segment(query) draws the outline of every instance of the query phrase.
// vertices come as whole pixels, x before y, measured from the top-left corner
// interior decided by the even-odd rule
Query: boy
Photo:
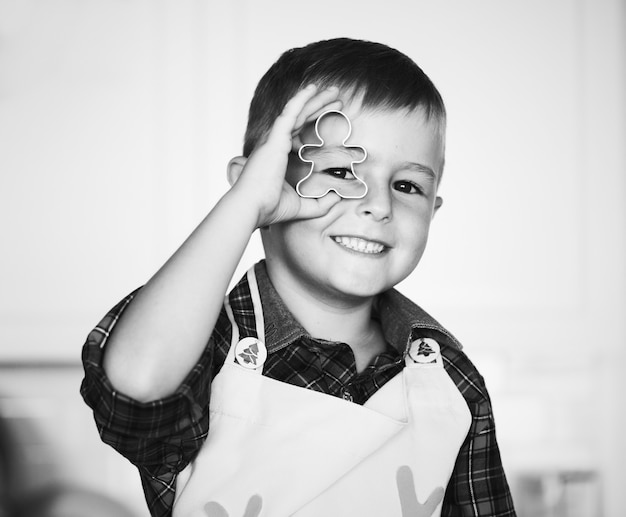
[[[497,447],[490,402],[482,379],[449,331],[392,288],[414,270],[424,250],[432,217],[441,204],[437,191],[444,163],[445,110],[438,91],[417,65],[402,53],[380,44],[343,38],[319,42],[284,53],[260,81],[251,104],[243,156],[232,159],[227,170],[231,188],[149,283],[118,304],[89,336],[82,355],[86,373],[81,393],[93,410],[103,439],[138,466],[152,516],[439,516],[512,516],[514,511]],[[300,197],[294,188],[312,169],[340,185],[357,177],[368,186],[365,195],[343,199],[341,185],[319,197]],[[260,228],[266,258],[251,269],[224,300],[229,283],[252,232]],[[310,164],[297,157],[302,147],[312,147]],[[346,145],[319,146],[321,133],[331,142],[344,141]],[[353,156],[351,144],[366,150],[367,158]],[[348,140],[343,116],[353,124]]]

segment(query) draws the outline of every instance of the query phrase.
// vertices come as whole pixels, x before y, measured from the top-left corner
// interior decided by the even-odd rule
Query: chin
[[[339,296],[343,296],[347,299],[365,299],[372,298],[394,286],[393,284],[386,282],[382,282],[380,278],[373,281],[370,279],[358,278],[348,278],[345,276],[332,284],[336,292]]]

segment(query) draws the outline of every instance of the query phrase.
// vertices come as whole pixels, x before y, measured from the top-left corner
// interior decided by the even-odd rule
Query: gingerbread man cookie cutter
[[[367,185],[356,173],[353,165],[361,163],[367,159],[367,151],[363,146],[345,144],[352,134],[352,125],[349,117],[339,110],[329,110],[322,113],[317,119],[315,123],[315,133],[320,143],[316,144],[305,144],[301,146],[298,152],[298,156],[303,162],[311,164],[308,174],[297,182],[295,189],[299,196],[303,198],[320,198],[333,191],[343,199],[362,199],[367,195],[368,189]],[[348,149],[359,149],[363,154],[363,158],[359,160],[350,160],[350,170],[353,178],[348,180],[340,179],[339,182],[348,181],[352,185],[331,184],[313,193],[306,193],[302,191],[302,186],[305,182],[310,181],[314,173],[315,165],[315,161],[304,158],[304,152],[311,148],[322,148],[326,143],[324,139],[321,135],[319,126],[324,117],[330,114],[337,114],[343,117],[347,123],[348,128],[346,136],[342,140],[341,145]]]

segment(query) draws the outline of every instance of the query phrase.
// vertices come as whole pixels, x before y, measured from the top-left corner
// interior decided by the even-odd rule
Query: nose
[[[380,222],[389,222],[392,218],[392,204],[391,193],[387,184],[382,182],[377,182],[367,181],[368,191],[365,197],[360,200],[359,210],[361,214]]]

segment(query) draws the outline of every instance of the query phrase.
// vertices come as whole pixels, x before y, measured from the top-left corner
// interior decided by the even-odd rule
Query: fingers
[[[325,105],[317,111],[309,116],[305,121],[305,124],[310,121],[317,120],[324,112],[336,110],[339,111],[343,106],[343,102],[340,100],[336,100]]]
[[[310,198],[301,198],[300,203],[300,209],[298,215],[298,219],[307,219],[321,217],[327,214],[331,209],[334,206],[341,201],[341,197],[334,192],[330,192],[321,198],[314,199]]]
[[[319,91],[315,85],[309,85],[296,93],[286,104],[282,112],[276,119],[267,140],[281,138],[289,135],[293,141],[306,123],[316,119],[322,112],[334,109],[340,109],[342,106],[342,101],[338,99],[339,93],[339,88],[333,87]]]
[[[298,91],[285,105],[281,114],[276,119],[274,123],[274,128],[291,133],[296,124],[297,120],[306,105],[317,93],[317,87],[314,85],[310,85]]]
[[[329,91],[326,91],[322,94],[313,98],[303,109],[296,121],[292,134],[292,151],[298,151],[303,144],[301,137],[301,132],[308,123],[313,123],[325,112],[336,110],[341,110],[343,107],[343,101],[339,99],[333,99],[339,91],[333,88]]]
[[[297,134],[307,122],[314,120],[322,113],[329,110],[341,108],[342,102],[338,99],[339,91],[338,87],[330,87],[321,91],[309,99],[302,108],[296,119],[292,133]]]
[[[305,118],[311,111],[311,109],[315,110],[319,109],[319,97],[324,98],[328,96],[318,92],[316,85],[309,85],[296,93],[285,105],[281,113],[275,120],[271,133],[286,134],[290,135],[300,127],[304,123],[300,121],[304,115]]]
[[[322,217],[342,198],[336,195],[328,195],[321,199],[303,199],[298,196],[294,188],[287,180],[290,155],[296,142],[300,140],[298,134],[307,123],[316,118],[324,111],[330,109],[341,109],[342,103],[339,98],[339,88],[330,88],[320,91],[314,84],[298,91],[285,105],[282,112],[275,120],[264,141],[260,142],[246,162],[245,170],[261,169],[264,179],[260,182],[258,174],[245,174],[245,178],[251,178],[245,185],[263,185],[264,195],[257,189],[255,193],[260,198],[258,225],[263,226],[286,220]]]

